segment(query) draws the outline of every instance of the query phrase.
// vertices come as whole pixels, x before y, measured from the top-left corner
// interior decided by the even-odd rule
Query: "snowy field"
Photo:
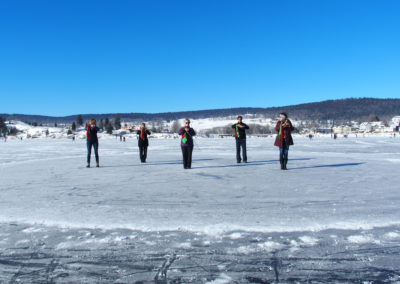
[[[288,171],[279,170],[277,147],[273,147],[273,138],[248,138],[248,164],[236,164],[234,138],[214,139],[196,138],[192,170],[183,170],[179,141],[174,139],[151,139],[147,164],[140,164],[136,140],[128,139],[125,143],[112,138],[100,139],[100,168],[87,169],[85,160],[86,150],[85,141],[42,139],[11,140],[0,143],[0,283],[267,283],[353,283],[368,282],[400,283],[400,187],[399,183],[400,163],[400,139],[387,137],[354,138],[333,140],[327,137],[319,137],[313,140],[295,136],[295,145],[289,151]]]

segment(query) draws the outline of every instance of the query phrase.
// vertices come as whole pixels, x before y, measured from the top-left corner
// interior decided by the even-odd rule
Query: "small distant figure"
[[[123,140],[123,142],[126,142],[126,139],[124,135]]]
[[[120,134],[119,138],[120,136],[120,140],[122,143],[122,136]]]
[[[181,147],[183,159],[183,165],[184,169],[191,169],[192,159],[192,154],[194,145],[193,140],[193,136],[197,135],[193,128],[190,127],[190,121],[189,119],[185,119],[184,126],[180,129],[179,129],[178,133],[181,137]]]
[[[140,159],[142,163],[145,163],[147,158],[147,150],[149,145],[148,136],[149,135],[151,135],[151,133],[146,127],[145,123],[142,123],[140,127],[140,130],[137,131],[138,139],[138,143]]]
[[[72,136],[72,141],[75,141],[75,136]]]
[[[344,138],[348,138],[348,135],[346,134],[345,133]]]
[[[96,121],[95,119],[91,119],[89,123],[88,123],[86,127],[87,147],[87,168],[90,168],[91,151],[92,147],[94,148],[96,161],[96,167],[99,167],[99,161],[98,146],[99,146],[97,134],[99,130],[99,129],[96,125]]]
[[[280,154],[279,158],[281,167],[281,170],[287,170],[288,156],[289,146],[294,144],[292,138],[291,133],[294,129],[291,122],[288,118],[288,115],[283,112],[279,114],[278,121],[275,127],[275,129],[277,133],[276,139],[274,145],[278,147],[279,147]]]
[[[4,142],[7,142],[7,136],[5,134],[4,138]]]
[[[336,132],[333,136],[333,139],[336,140],[337,139],[337,135]]]
[[[236,150],[236,157],[237,163],[241,163],[242,159],[240,151],[240,148],[242,148],[243,162],[247,164],[247,158],[246,137],[246,129],[250,129],[248,125],[242,122],[243,118],[239,115],[237,118],[238,122],[232,125],[232,128],[235,129]]]
[[[313,136],[312,134],[309,134],[309,139],[312,140]]]

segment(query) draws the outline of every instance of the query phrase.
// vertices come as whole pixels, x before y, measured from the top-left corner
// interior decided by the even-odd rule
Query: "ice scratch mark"
[[[169,268],[177,258],[176,255],[176,253],[175,252],[172,256],[168,256],[167,258],[160,269],[157,273],[154,279],[156,284],[167,284],[167,273]]]

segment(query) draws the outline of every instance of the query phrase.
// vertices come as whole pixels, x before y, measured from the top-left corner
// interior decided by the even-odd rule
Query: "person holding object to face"
[[[140,130],[137,131],[138,139],[138,145],[139,149],[140,159],[142,163],[145,163],[147,158],[147,149],[149,145],[148,139],[148,135],[151,135],[151,132],[147,129],[146,128],[145,123],[142,123],[140,127]]]
[[[181,147],[183,158],[183,165],[184,169],[190,169],[191,167],[192,159],[192,155],[194,143],[193,142],[193,138],[196,134],[196,133],[193,128],[190,127],[190,121],[189,119],[185,119],[184,125],[178,132],[178,133],[181,137]]]
[[[236,155],[237,163],[241,163],[240,147],[241,149],[242,147],[243,161],[245,163],[247,163],[247,159],[246,138],[246,129],[249,129],[249,126],[242,122],[242,116],[237,116],[238,122],[232,125],[232,128],[235,129],[236,150]]]
[[[100,129],[96,126],[96,121],[95,119],[91,119],[87,124],[86,128],[87,146],[87,168],[90,168],[91,150],[93,146],[95,154],[96,162],[96,167],[99,167],[99,163],[98,144],[99,146],[97,134]]]
[[[291,122],[287,117],[288,117],[286,113],[282,112],[279,116],[278,121],[274,129],[278,132],[277,133],[276,139],[274,145],[278,147],[279,147],[280,155],[279,157],[280,159],[281,170],[287,170],[288,154],[290,144],[291,145],[293,145],[293,140],[291,134],[291,133],[294,129]]]

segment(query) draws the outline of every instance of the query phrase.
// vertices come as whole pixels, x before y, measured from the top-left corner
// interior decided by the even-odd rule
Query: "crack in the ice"
[[[173,253],[172,256],[168,256],[166,260],[164,262],[162,266],[157,273],[154,279],[156,284],[166,284],[167,282],[167,273],[169,268],[177,258],[177,257],[176,253]]]
[[[271,264],[274,270],[275,275],[275,279],[278,283],[279,281],[279,270],[282,266],[282,260],[279,258],[274,254],[274,258],[273,256]]]

